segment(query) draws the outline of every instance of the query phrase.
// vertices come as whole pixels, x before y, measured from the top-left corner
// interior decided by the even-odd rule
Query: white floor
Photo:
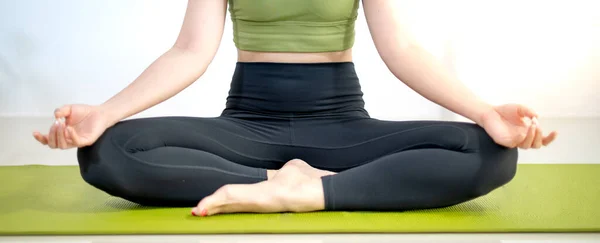
[[[66,237],[62,236],[24,237],[0,237],[0,242],[80,242],[181,242],[185,243],[190,242],[200,243],[209,242],[255,243],[263,242],[324,243],[347,242],[351,243],[368,242],[413,242],[417,241],[434,242],[462,242],[466,240],[476,242],[600,242],[600,232],[591,234],[581,234],[577,233],[565,234],[368,234],[352,235],[348,234],[334,235],[223,235],[197,236],[81,236]],[[543,150],[521,151],[520,156],[520,163],[600,163],[600,118],[562,119],[541,119],[540,121],[547,130],[554,129],[559,130],[559,136],[556,142]],[[42,118],[0,117],[0,166],[7,165],[42,164],[47,165],[76,165],[75,150],[51,150],[38,144],[31,136],[31,132],[36,129],[46,131],[53,120],[52,117]]]

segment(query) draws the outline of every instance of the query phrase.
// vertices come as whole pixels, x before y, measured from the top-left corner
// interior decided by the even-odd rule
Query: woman
[[[352,48],[354,41],[354,24],[359,6],[358,0],[228,0],[210,1],[190,0],[180,34],[174,46],[155,61],[129,86],[101,105],[67,105],[55,110],[56,122],[47,134],[33,133],[36,140],[54,149],[77,148],[82,177],[86,182],[112,195],[145,205],[164,206],[194,206],[191,214],[204,216],[232,212],[302,212],[324,210],[407,210],[450,206],[482,196],[509,182],[516,175],[517,147],[525,149],[546,146],[556,137],[555,131],[545,137],[536,121],[537,114],[524,106],[514,104],[492,106],[477,98],[451,76],[426,52],[411,41],[401,23],[396,20],[394,0],[363,0],[363,9],[377,50],[391,72],[411,88],[428,99],[475,122],[469,123],[434,121],[385,121],[371,118],[364,108],[363,95],[352,62]],[[216,53],[223,32],[226,13],[229,8],[232,18],[235,44],[238,49],[238,59],[225,109],[219,117],[163,117],[123,120],[173,96],[191,84],[203,74]]]

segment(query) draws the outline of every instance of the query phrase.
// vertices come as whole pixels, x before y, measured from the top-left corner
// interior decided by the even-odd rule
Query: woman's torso
[[[238,50],[238,62],[270,62],[293,63],[352,62],[352,47],[354,43],[354,23],[357,16],[358,0],[229,0],[229,11],[233,22],[234,42]]]

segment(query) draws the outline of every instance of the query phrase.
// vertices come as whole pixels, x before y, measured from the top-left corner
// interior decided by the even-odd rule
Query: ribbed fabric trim
[[[270,22],[256,22],[237,19],[234,19],[234,43],[238,49],[250,51],[289,52],[320,52],[341,51],[349,49],[353,46],[355,37],[355,19],[331,22],[306,22],[292,21]]]

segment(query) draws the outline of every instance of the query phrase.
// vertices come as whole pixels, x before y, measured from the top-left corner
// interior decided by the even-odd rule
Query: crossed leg
[[[276,125],[270,127],[268,121],[238,123],[224,118],[193,118],[171,117],[133,120],[122,122],[109,129],[94,145],[79,149],[78,154],[82,177],[90,184],[112,195],[145,205],[164,206],[193,206],[195,215],[210,215],[235,212],[302,212],[324,210],[402,210],[450,206],[484,195],[509,182],[516,172],[517,152],[495,144],[482,129],[473,124],[441,122],[390,122],[371,119],[355,119],[343,122],[328,122],[326,126],[307,126],[304,132],[300,122],[296,142],[300,146],[291,146],[284,141],[289,132]],[[329,145],[316,144],[325,140]]]
[[[406,210],[445,207],[468,201],[485,195],[512,180],[516,172],[517,150],[505,148],[494,143],[484,130],[474,124],[449,122],[391,122],[372,119],[361,119],[343,125],[353,128],[371,128],[379,131],[351,146],[346,145],[327,151],[332,157],[317,159],[314,154],[322,154],[317,147],[314,151],[305,151],[305,156],[313,159],[305,161],[297,159],[290,161],[266,181],[254,184],[224,186],[209,197],[204,198],[192,211],[195,215],[211,215],[221,213],[244,212],[303,212],[325,210]],[[351,159],[361,157],[360,153],[373,154],[384,153],[370,160],[360,159],[364,162],[358,165]],[[312,162],[317,166],[326,169],[326,165],[313,161],[328,161],[331,168],[339,173],[315,168],[308,164]],[[302,149],[311,150],[306,145]],[[346,129],[357,131],[362,129]]]

